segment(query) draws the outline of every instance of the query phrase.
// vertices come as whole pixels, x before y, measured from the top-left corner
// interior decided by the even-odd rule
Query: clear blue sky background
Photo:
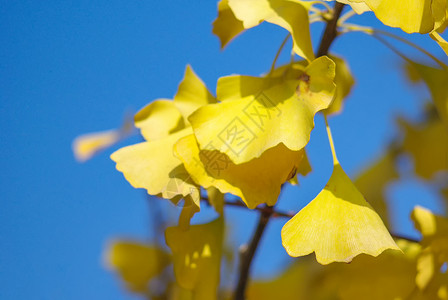
[[[105,270],[101,254],[109,239],[122,236],[144,240],[151,236],[148,208],[143,192],[132,188],[115,169],[107,151],[85,164],[78,164],[71,153],[71,142],[78,134],[118,127],[125,111],[135,111],[154,99],[162,97],[173,97],[188,62],[213,92],[218,77],[235,73],[257,75],[268,70],[277,49],[286,34],[285,30],[266,23],[245,33],[221,52],[218,39],[211,34],[211,24],[216,15],[216,2],[208,0],[184,1],[117,1],[25,1],[2,0],[0,4],[0,293],[0,299],[126,299],[130,296],[121,288],[115,275]],[[394,117],[400,114],[415,118],[423,99],[429,94],[425,91],[409,90],[399,68],[399,59],[390,51],[370,38],[360,34],[349,34],[338,39],[333,48],[334,52],[348,58],[357,83],[342,115],[331,119],[338,155],[343,166],[352,177],[370,161],[379,156],[396,132]],[[308,152],[315,171],[297,188],[288,188],[282,199],[281,207],[296,211],[316,196],[330,176],[331,158],[322,119],[318,116]],[[405,183],[393,185],[388,193],[401,214],[395,230],[405,234],[414,234],[408,215],[413,205],[425,201],[428,208],[443,211],[436,193],[415,180],[409,179]],[[253,269],[254,277],[265,277],[280,270],[288,259],[281,245],[280,230],[285,220],[275,220],[270,224]],[[227,215],[237,244],[246,241],[252,231],[257,214],[232,208]],[[445,57],[428,37],[411,37],[441,57]],[[354,20],[383,28],[370,14]],[[319,37],[322,24],[313,26],[315,43]],[[126,141],[121,145],[137,142],[137,138]]]

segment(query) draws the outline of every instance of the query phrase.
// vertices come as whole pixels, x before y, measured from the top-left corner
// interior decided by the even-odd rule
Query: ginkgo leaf
[[[352,87],[355,83],[355,81],[352,75],[349,67],[347,63],[344,59],[335,56],[331,56],[331,59],[335,62],[336,66],[335,78],[334,81],[336,85],[336,92],[335,97],[329,108],[325,109],[323,112],[328,115],[337,114],[341,113],[343,106],[345,98],[350,94]]]
[[[234,164],[226,155],[215,150],[199,150],[193,134],[180,140],[175,146],[175,153],[182,161],[185,167],[195,181],[205,188],[214,187],[218,188],[222,193],[230,193],[240,197],[245,202],[248,207],[252,209],[260,204],[265,203],[271,206],[275,204],[280,193],[281,185],[288,180],[292,178],[295,174],[303,155],[303,151],[291,151],[282,144],[268,150],[260,157],[239,165]]]
[[[347,0],[352,3],[365,3],[375,14],[380,21],[389,26],[394,27],[398,27],[408,33],[412,33],[416,32],[421,33],[428,33],[439,27],[445,19],[445,10],[447,6],[446,0],[408,0],[404,6],[402,0]]]
[[[290,32],[293,39],[293,49],[296,54],[310,61],[314,59],[314,54],[311,41],[309,26],[308,10],[311,4],[311,2],[290,0],[228,0],[228,4],[237,19],[241,20],[245,29],[251,28],[264,21],[275,24],[284,28]]]
[[[388,225],[389,213],[387,204],[384,196],[386,187],[393,181],[399,178],[398,172],[395,166],[394,153],[388,152],[361,171],[354,181],[355,185],[376,211],[381,217],[387,226]]]
[[[196,75],[191,66],[187,65],[183,79],[179,85],[178,90],[175,96],[173,102],[183,116],[186,123],[188,117],[196,110],[200,107],[207,104],[216,103],[215,97],[210,93],[205,85],[200,78]]]
[[[118,171],[122,172],[129,183],[135,188],[145,188],[150,195],[159,195],[164,198],[178,200],[180,196],[193,195],[195,202],[199,203],[199,192],[198,188],[194,183],[180,161],[173,153],[173,145],[181,138],[192,133],[191,128],[186,128],[165,138],[150,142],[145,142],[121,148],[111,155],[111,159],[116,162],[116,167]]]
[[[438,118],[436,118],[418,126],[412,125],[405,121],[400,119],[399,124],[403,129],[404,133],[403,150],[412,156],[414,165],[415,173],[425,179],[433,179],[437,173],[448,170],[448,132],[446,127]]]
[[[183,229],[188,228],[191,217],[200,210],[200,190],[186,170],[179,159],[174,156],[173,149],[174,144],[181,138],[192,133],[187,117],[198,108],[204,105],[217,102],[215,98],[211,95],[202,81],[194,72],[191,67],[187,65],[184,77],[180,84],[173,101],[163,99],[154,101],[141,110],[135,117],[136,126],[140,128],[143,136],[149,141],[121,148],[110,156],[117,163],[116,168],[123,173],[128,182],[135,188],[144,188],[152,195],[157,195],[170,200],[176,204],[184,198],[184,205],[179,218],[179,224]]]
[[[430,285],[434,283],[438,284],[438,279],[444,275],[441,272],[441,268],[444,263],[448,263],[448,219],[434,214],[429,210],[419,206],[416,206],[411,214],[411,218],[414,222],[415,226],[422,234],[423,238],[421,243],[424,248],[418,259],[417,265],[418,273],[416,279],[417,286],[422,290],[425,290]],[[448,280],[444,282],[447,284]]]
[[[84,162],[92,158],[96,154],[101,151],[112,146],[120,141],[129,135],[132,131],[133,127],[130,121],[126,120],[121,128],[93,133],[86,134],[76,137],[73,142],[72,147],[74,154],[75,158],[80,162]]]
[[[231,80],[237,83],[241,92],[246,94],[226,100],[220,103],[203,106],[190,116],[189,120],[201,149],[213,149],[226,154],[235,164],[240,164],[261,156],[263,152],[281,143],[293,151],[301,150],[308,143],[314,124],[314,115],[319,111],[328,107],[333,99],[335,91],[334,78],[335,66],[333,61],[326,57],[320,57],[311,63],[306,69],[305,73],[301,72],[293,79],[289,77],[283,79],[279,78],[256,78],[242,75],[238,80]],[[222,90],[218,81],[218,91]],[[233,94],[238,87],[231,89]]]
[[[331,178],[318,196],[286,223],[282,230],[282,237],[283,245],[290,256],[303,256],[315,252],[317,261],[321,264],[328,264],[332,262],[349,262],[356,256],[362,253],[377,256],[387,249],[399,250],[383,223],[381,219],[356,188],[339,164],[335,164]]]
[[[340,299],[347,300],[352,300],[361,299],[366,300],[389,299],[406,299],[411,295],[415,288],[415,279],[416,271],[415,266],[417,257],[422,249],[419,244],[398,239],[397,244],[403,252],[393,251],[387,251],[378,257],[372,257],[364,255],[360,256],[349,265],[341,264],[335,264],[331,274],[332,279],[336,281],[338,292]]]
[[[440,34],[435,31],[431,33],[430,32],[430,37],[434,40],[435,40],[445,53],[446,54],[448,55],[448,43]]]
[[[185,71],[184,77],[179,85],[178,90],[173,101],[166,99],[159,99],[152,102],[139,111],[134,117],[135,125],[141,132],[145,139],[149,141],[156,140],[166,137],[171,134],[188,126],[187,117],[198,108],[204,105],[212,103],[216,103],[216,99],[208,90],[200,78],[196,75],[191,66],[187,65]]]
[[[168,99],[159,99],[152,102],[140,110],[134,117],[135,126],[140,129],[141,133],[145,139],[149,141],[161,139],[180,129],[184,128],[185,125],[181,114],[174,102]]]
[[[192,291],[192,299],[197,300],[210,300],[217,299],[217,295],[220,273],[220,264],[222,251],[224,222],[222,217],[209,223],[200,225],[191,225],[189,229],[185,231],[178,227],[169,227],[166,231],[166,242],[172,251],[173,257],[174,273],[178,284],[183,288]]]
[[[220,0],[218,4],[218,15],[213,24],[213,33],[219,37],[221,44],[221,50],[235,37],[239,34],[245,29],[243,25],[242,21],[238,20],[231,9],[228,4],[228,0]]]
[[[141,243],[133,241],[120,240],[112,243],[106,250],[106,262],[110,268],[118,272],[129,290],[134,292],[145,293],[148,288],[148,284],[151,279],[157,276],[167,267],[170,262],[170,256],[163,250],[156,246]]]

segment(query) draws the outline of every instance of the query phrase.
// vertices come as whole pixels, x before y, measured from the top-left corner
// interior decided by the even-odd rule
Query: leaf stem
[[[332,135],[331,130],[328,123],[327,116],[324,115],[324,116],[326,127],[328,138],[331,149],[333,160],[334,165],[340,164],[339,163],[336,153],[333,139]]]
[[[290,32],[285,38],[281,44],[277,52],[273,61],[270,69],[269,74],[270,75],[272,74],[275,68],[276,63],[285,45],[291,36]]]

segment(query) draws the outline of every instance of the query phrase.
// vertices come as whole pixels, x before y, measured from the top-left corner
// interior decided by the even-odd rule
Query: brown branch
[[[254,256],[267,224],[274,211],[272,207],[265,206],[265,210],[261,212],[257,227],[252,239],[247,248],[244,247],[241,251],[240,258],[239,277],[235,293],[234,300],[245,300],[245,293],[250,271],[250,269]]]
[[[337,2],[335,3],[333,17],[328,21],[324,32],[316,55],[318,57],[322,56],[327,55],[330,47],[337,36],[337,22],[340,16],[345,5],[341,3]]]

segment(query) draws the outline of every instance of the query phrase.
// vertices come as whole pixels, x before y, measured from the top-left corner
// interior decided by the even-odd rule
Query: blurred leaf
[[[423,250],[418,259],[418,273],[416,279],[417,286],[422,290],[426,290],[433,281],[439,282],[440,277],[448,278],[447,276],[442,274],[441,268],[444,263],[448,263],[448,219],[441,216],[434,215],[431,211],[417,205],[412,212],[411,217],[414,222],[415,226],[422,234],[423,238],[421,243],[423,247]],[[445,281],[445,286],[448,286],[448,281]]]
[[[403,150],[412,156],[416,174],[427,180],[433,179],[436,173],[448,170],[448,130],[440,120],[435,118],[426,123],[416,126],[408,123],[404,120],[399,119],[399,124],[403,129],[404,133]]]
[[[394,156],[391,152],[387,152],[386,154],[368,166],[358,175],[354,181],[354,184],[359,190],[368,202],[380,216],[388,228],[389,215],[386,201],[384,197],[385,190],[391,182],[399,178],[399,175],[395,166]]]
[[[131,121],[127,119],[121,128],[117,129],[93,133],[85,134],[77,137],[73,142],[72,148],[74,153],[75,158],[80,162],[84,162],[90,159],[99,152],[114,145],[120,141],[128,136],[132,132],[133,128]]]
[[[423,81],[428,87],[432,97],[432,99],[436,107],[440,117],[444,122],[448,130],[448,91],[447,87],[448,77],[448,70],[436,68],[429,66],[413,62],[406,65],[409,76],[412,81]]]
[[[173,254],[174,271],[177,283],[183,288],[192,292],[192,300],[210,300],[217,299],[220,273],[220,264],[222,252],[224,222],[222,217],[210,223],[199,225],[191,225],[189,229],[185,231],[178,227],[169,227],[166,231],[166,242]]]
[[[145,294],[148,289],[148,284],[151,279],[157,276],[167,267],[170,262],[170,256],[164,251],[156,246],[144,244],[137,242],[121,240],[112,243],[106,250],[106,258],[109,267],[119,273],[127,288],[131,291]]]

